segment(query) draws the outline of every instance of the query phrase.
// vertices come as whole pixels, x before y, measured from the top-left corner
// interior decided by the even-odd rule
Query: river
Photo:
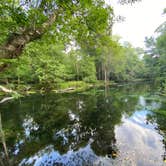
[[[7,157],[4,152],[4,146],[0,146],[1,164],[5,165],[9,164],[13,166],[27,166],[31,165],[38,166],[166,166],[166,99],[158,94],[159,86],[148,83],[140,83],[138,84],[131,84],[108,87],[106,91],[104,88],[92,89],[78,93],[68,93],[58,94],[52,93],[43,95],[39,94],[32,95],[5,103],[0,105],[3,132],[5,133],[5,143],[7,150]]]

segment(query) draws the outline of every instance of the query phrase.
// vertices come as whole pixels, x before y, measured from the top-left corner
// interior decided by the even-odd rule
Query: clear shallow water
[[[0,105],[3,130],[5,133],[5,137],[11,165],[16,165],[23,166],[27,165],[42,166],[50,166],[55,165],[60,166],[64,165],[69,166],[91,166],[95,165],[114,166],[165,166],[164,158],[166,154],[164,137],[166,134],[166,99],[157,95],[157,87],[146,84],[141,85],[128,85],[120,87],[112,87],[105,92],[104,89],[93,89],[82,93],[64,94],[34,95]],[[3,163],[8,165],[3,153],[3,145],[0,148]]]

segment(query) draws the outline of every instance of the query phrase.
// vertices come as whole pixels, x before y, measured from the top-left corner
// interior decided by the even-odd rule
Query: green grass
[[[84,82],[85,81],[71,81],[67,82],[64,82],[57,84],[55,89],[52,91],[59,92],[70,92],[81,91],[86,89],[94,85],[92,85],[92,84]]]
[[[65,89],[73,87],[73,88],[86,87],[88,84],[89,86],[89,84],[82,81],[68,81],[70,82],[65,82],[57,84],[57,89]]]
[[[93,83],[88,83],[84,81],[67,81],[69,82],[64,82],[58,83],[54,85],[52,85],[52,87],[48,89],[45,89],[45,87],[42,88],[35,84],[18,84],[20,85],[11,84],[7,85],[10,86],[8,87],[14,90],[20,94],[22,95],[20,96],[29,95],[35,93],[43,93],[51,91],[58,93],[73,92],[81,92],[92,87],[96,87],[95,88],[99,87],[103,87],[105,84],[105,82],[103,81],[97,81]],[[108,85],[112,85],[115,84],[114,82],[110,81],[106,84]],[[0,96],[5,96],[3,95],[5,94],[0,92]],[[16,95],[13,97],[17,98],[20,97]]]

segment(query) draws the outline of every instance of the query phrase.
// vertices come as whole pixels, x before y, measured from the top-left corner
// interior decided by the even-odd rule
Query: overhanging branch
[[[16,58],[20,56],[22,52],[25,47],[25,45],[32,41],[36,40],[42,36],[47,30],[56,20],[57,16],[57,12],[56,12],[51,15],[50,16],[46,22],[45,22],[39,27],[35,29],[33,28],[26,28],[18,33],[12,33],[4,45],[0,47],[0,59],[11,59]],[[0,72],[2,72],[8,65],[5,63],[1,63],[0,66]]]

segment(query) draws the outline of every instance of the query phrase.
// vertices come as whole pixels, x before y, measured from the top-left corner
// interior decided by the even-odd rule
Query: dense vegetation
[[[146,44],[147,49],[145,52],[144,60],[145,64],[145,73],[146,77],[156,80],[159,80],[161,83],[161,87],[162,93],[166,93],[166,22],[163,23],[163,24],[158,27],[156,31],[157,35],[157,37],[154,37],[146,38],[145,42]],[[166,13],[164,9],[164,14]]]
[[[109,84],[109,80],[116,83],[143,80],[160,81],[159,95],[166,95],[166,22],[156,29],[157,37],[145,38],[146,50],[139,48],[135,48],[128,42],[121,43],[119,36],[112,35],[112,28],[116,20],[117,20],[112,6],[103,0],[1,0],[0,8],[0,90],[8,93],[13,93],[11,97],[0,100],[0,104],[9,99],[18,97],[26,92],[31,93],[37,90],[45,91],[64,92],[69,89],[82,88],[98,84]],[[111,95],[107,92],[107,88],[101,90],[102,94],[92,88],[90,95],[84,94],[80,96],[76,93],[70,94],[57,94],[48,100],[49,96],[41,96],[37,94],[30,96],[31,99],[22,99],[23,103],[21,107],[21,100],[16,100],[16,104],[9,103],[7,107],[8,112],[4,111],[6,106],[2,104],[2,122],[0,113],[0,140],[5,154],[0,164],[6,163],[9,156],[13,156],[13,146],[19,141],[18,136],[25,141],[23,150],[15,161],[11,157],[11,162],[18,162],[30,152],[34,153],[52,141],[52,135],[59,130],[67,128],[66,132],[69,137],[69,143],[76,142],[75,151],[81,145],[86,144],[91,136],[94,140],[92,147],[96,154],[105,156],[107,154],[116,158],[115,136],[114,129],[116,124],[120,124],[124,113],[130,115],[135,111],[135,107],[140,107],[137,103],[140,101],[143,94],[138,87],[133,88],[129,85],[126,89],[119,92],[114,89]],[[151,110],[154,113],[149,115],[149,119],[154,123],[157,122],[159,131],[163,132],[164,145],[166,145],[165,132],[165,105],[163,104],[160,109],[156,107]],[[74,128],[77,121],[69,119],[73,109],[80,118],[79,124],[84,127],[79,130],[80,139],[76,141],[70,133]],[[26,122],[33,123],[33,119],[40,127],[39,132],[32,127],[33,132],[26,137],[23,128],[26,128]],[[146,108],[143,103],[142,110],[151,109],[150,105],[155,105],[155,100],[152,101]],[[139,0],[121,0],[121,4],[128,3],[132,3]],[[57,137],[57,141],[55,147],[61,148],[62,141]],[[138,91],[140,99],[132,95]],[[67,152],[69,145],[67,145],[61,152]],[[36,140],[35,133],[41,142],[41,146]],[[4,120],[5,131],[3,131],[2,124]],[[162,160],[166,161],[165,154]],[[147,98],[147,103],[152,99]],[[159,101],[156,105],[162,105]],[[11,109],[15,113],[11,115]],[[83,132],[85,137],[81,137]],[[111,149],[112,144],[115,149]],[[92,129],[95,131],[93,134]],[[7,148],[8,144],[9,150]]]
[[[164,76],[165,70],[165,36],[165,26],[160,27],[160,35],[155,39],[150,38],[146,40],[148,51],[142,60],[139,55],[144,53],[140,48],[133,48],[132,45],[127,42],[122,44],[119,41],[119,37],[112,35],[112,27],[116,19],[112,6],[107,4],[104,0],[90,1],[81,0],[75,1],[61,1],[57,0],[41,1],[18,1],[6,0],[1,2],[0,9],[1,16],[0,21],[1,36],[0,39],[0,82],[13,89],[23,86],[27,89],[35,86],[39,89],[46,89],[48,90],[63,87],[64,83],[77,81],[81,82],[94,83],[98,80],[105,80],[105,84],[110,80],[119,82],[126,81],[132,81],[136,79],[144,78],[148,79]],[[121,1],[122,5],[124,3],[134,2],[135,1]]]

